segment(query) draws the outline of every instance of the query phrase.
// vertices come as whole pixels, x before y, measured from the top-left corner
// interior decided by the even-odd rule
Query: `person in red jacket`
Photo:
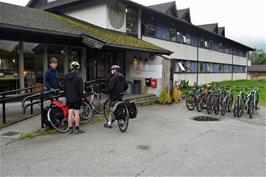
[[[64,90],[66,98],[66,103],[69,110],[68,118],[69,128],[69,133],[71,134],[73,133],[72,118],[74,113],[75,119],[75,132],[76,134],[80,133],[84,133],[84,131],[79,128],[80,120],[80,111],[79,111],[82,104],[82,99],[84,95],[83,82],[83,81],[79,74],[78,70],[80,69],[80,65],[77,61],[73,61],[72,63],[71,61],[70,67],[71,71],[70,72],[66,74],[64,84]]]

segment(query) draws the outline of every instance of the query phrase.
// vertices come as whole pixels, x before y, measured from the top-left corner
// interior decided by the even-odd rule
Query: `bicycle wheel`
[[[204,104],[202,102],[201,96],[196,96],[196,107],[198,112],[202,112],[202,106],[200,105]]]
[[[236,117],[238,116],[239,102],[239,96],[234,104],[233,113],[235,118]]]
[[[239,119],[243,114],[245,109],[245,103],[243,99],[241,99],[239,106],[237,115]]]
[[[100,95],[95,95],[92,102],[91,103],[92,107],[95,112],[99,114],[103,114],[104,112],[104,104],[106,100],[105,100],[102,98],[103,96],[99,94]]]
[[[221,105],[221,115],[224,116],[226,112],[227,106],[227,102],[228,104],[227,98],[225,97],[222,102]]]
[[[107,122],[108,120],[109,112],[109,108],[110,102],[109,101],[111,100],[107,99],[104,103],[103,109],[104,109],[103,113],[104,111],[104,116]]]
[[[229,98],[227,106],[227,111],[230,112],[231,112],[233,104],[233,96],[232,93],[229,97]]]
[[[123,118],[118,119],[118,126],[121,132],[123,132],[123,133],[127,130],[129,122],[129,112],[127,107],[125,106],[127,105],[124,105],[123,112]]]
[[[255,110],[259,109],[258,108],[259,98],[259,94],[257,94],[256,97],[255,106]]]
[[[220,101],[219,96],[214,96],[213,101],[213,109],[215,114],[217,115],[219,113]]]
[[[61,109],[57,107],[51,107],[48,111],[47,116],[48,120],[53,128],[57,130],[58,132],[63,133],[67,132],[69,128],[68,123],[68,118],[65,118],[63,115],[63,113]]]
[[[206,103],[206,109],[208,114],[211,114],[212,112],[212,111],[213,107],[212,109],[213,105],[212,96],[210,95],[208,95]]]
[[[90,104],[84,101],[83,100],[80,110],[80,123],[82,124],[89,123],[87,122],[91,121],[92,117],[92,109]]]
[[[186,98],[186,106],[189,111],[193,111],[194,110],[195,104],[193,95],[188,95]]]
[[[255,111],[255,107],[254,102],[252,99],[249,101],[248,111],[250,119],[252,119],[254,115]]]

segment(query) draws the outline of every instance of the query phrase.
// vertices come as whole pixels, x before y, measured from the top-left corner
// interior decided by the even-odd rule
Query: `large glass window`
[[[204,62],[200,62],[199,65],[199,72],[205,72],[205,63]]]
[[[177,41],[177,33],[176,29],[172,28],[169,29],[170,33],[170,40],[173,41]]]
[[[126,27],[127,33],[136,34],[137,34],[138,30],[138,14],[136,9],[128,8],[126,10]]]
[[[156,36],[161,39],[171,40],[170,39],[170,33],[169,29],[166,25],[158,24],[157,25],[157,32]]]
[[[206,66],[205,72],[213,72],[213,67],[212,63],[206,63],[206,64],[205,68]]]
[[[156,25],[155,24],[151,22],[146,22],[148,23],[144,23],[143,26],[143,31],[144,35],[155,37],[156,33]]]

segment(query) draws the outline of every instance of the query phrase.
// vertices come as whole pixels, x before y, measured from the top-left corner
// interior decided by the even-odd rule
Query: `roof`
[[[177,15],[178,19],[184,20],[189,23],[191,23],[190,10],[191,9],[188,8],[184,9],[178,9],[177,11]]]
[[[218,34],[225,37],[225,27],[218,27]]]
[[[248,67],[248,72],[262,72],[266,73],[266,65],[253,65]]]
[[[218,33],[218,23],[212,23],[214,24],[210,24],[198,25],[198,27],[199,27],[206,30],[214,33]]]
[[[84,44],[97,45],[93,47],[99,47],[99,42],[103,46],[118,47],[127,49],[158,53],[168,54],[173,53],[169,51],[157,46],[142,40],[127,35],[123,33],[116,32],[104,29],[81,21],[75,20],[69,17],[61,16],[41,10],[30,8],[18,6],[0,2],[0,28],[11,29],[16,29],[51,34],[61,35],[74,37],[82,39]]]
[[[178,22],[185,23],[183,24],[190,26],[188,27],[194,28],[197,30],[202,30],[205,32],[210,32],[210,35],[213,35],[227,41],[239,46],[246,48],[247,50],[254,51],[254,49],[238,42],[228,38],[226,38],[223,36],[216,33],[197,26],[192,24],[187,21],[185,21],[167,13],[165,13],[165,9],[168,7],[169,8],[174,5],[176,6],[175,1],[170,2],[151,6],[145,6],[135,2],[131,0],[119,0],[133,5],[134,5],[143,9],[150,10],[154,12],[158,13],[172,19],[172,20],[176,20]],[[52,10],[58,7],[59,7],[70,4],[79,2],[80,3],[85,1],[83,0],[58,0],[49,4],[40,8],[47,10]],[[38,1],[36,0],[30,0],[33,1]],[[160,11],[159,9],[161,8],[162,10]],[[161,6],[160,8],[158,7]]]
[[[176,5],[175,1],[170,1],[172,2],[168,2],[154,5],[148,6],[150,8],[157,11],[167,14],[172,16],[177,17],[176,10]],[[175,14],[172,14],[173,13]]]

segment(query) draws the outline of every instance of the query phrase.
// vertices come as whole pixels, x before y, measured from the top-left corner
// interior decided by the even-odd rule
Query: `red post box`
[[[158,85],[157,80],[158,79],[152,79],[151,82],[151,87],[153,88],[157,88],[157,83]]]

